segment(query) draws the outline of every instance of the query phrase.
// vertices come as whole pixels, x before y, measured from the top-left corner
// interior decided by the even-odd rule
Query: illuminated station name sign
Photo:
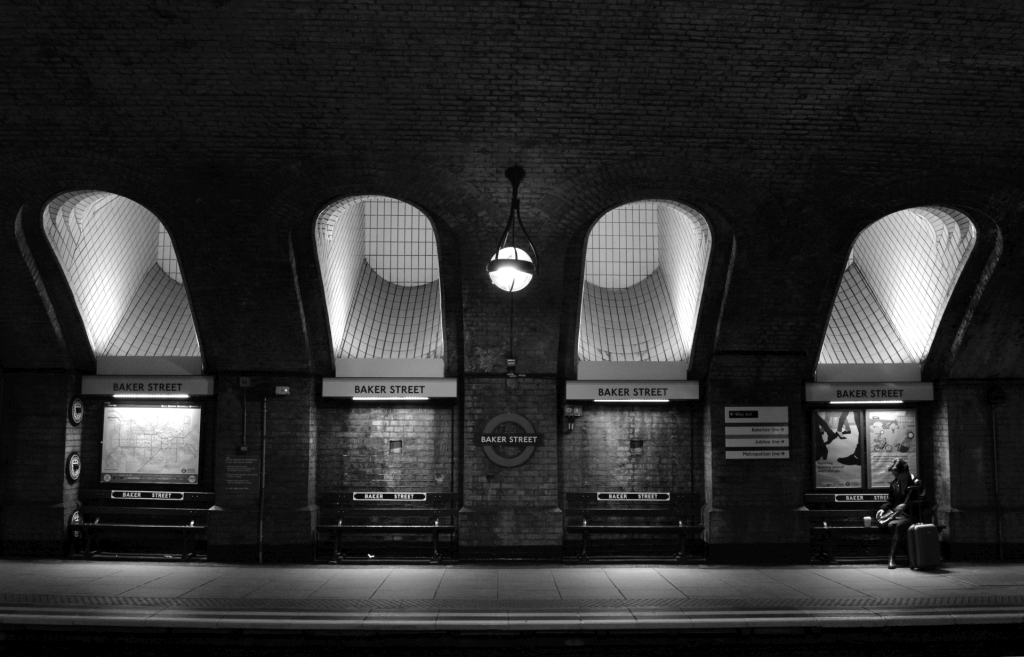
[[[82,394],[107,396],[114,395],[137,395],[158,397],[164,395],[209,396],[215,394],[214,378],[210,376],[82,376]]]
[[[838,402],[855,403],[921,401],[930,401],[934,399],[933,386],[931,382],[858,382],[856,383],[822,383],[806,384],[805,391],[806,400],[810,402]]]
[[[373,398],[382,399],[393,398],[397,400],[404,398],[453,398],[457,396],[457,383],[455,379],[433,378],[324,378],[322,391],[325,398]]]
[[[635,400],[695,400],[699,398],[699,381],[659,380],[648,381],[566,381],[566,400],[624,401]]]

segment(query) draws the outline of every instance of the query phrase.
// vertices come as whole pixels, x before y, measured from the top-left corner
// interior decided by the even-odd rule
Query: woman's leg
[[[893,535],[890,549],[889,562],[889,568],[892,569],[896,568],[895,557],[898,550],[906,553],[909,560],[909,552],[907,538],[907,533],[911,524],[910,520],[904,518],[892,522],[889,527]]]

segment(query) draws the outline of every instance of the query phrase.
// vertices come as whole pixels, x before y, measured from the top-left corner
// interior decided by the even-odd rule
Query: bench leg
[[[89,530],[83,530],[85,541],[85,549],[84,556],[88,558],[92,557],[94,553],[93,548],[94,536],[94,532]]]
[[[439,550],[439,519],[435,517],[435,522],[433,536],[433,555],[431,559],[431,563],[439,563],[441,560],[441,556]]]
[[[831,531],[825,531],[823,535],[823,555],[822,553],[823,560],[827,563],[833,563],[835,559],[834,554],[834,538]]]

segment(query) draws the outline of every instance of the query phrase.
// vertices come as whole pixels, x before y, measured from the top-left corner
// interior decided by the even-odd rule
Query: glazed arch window
[[[77,191],[60,195],[46,204],[42,217],[44,232],[68,282],[96,358],[98,374],[162,374],[197,375],[202,373],[202,357],[185,284],[171,237],[157,217],[143,206],[123,196],[101,191]]]
[[[954,209],[933,206],[907,209],[885,216],[863,230],[854,243],[832,310],[819,358],[816,376],[818,381],[884,380],[895,381],[920,381],[920,366],[926,358],[952,292],[976,241],[978,231],[968,217]]]
[[[686,378],[712,241],[708,222],[698,211],[680,203],[662,200],[648,200],[620,206],[605,214],[594,224],[587,241],[584,280],[578,339],[578,378],[600,379],[633,374],[635,378]]]
[[[416,207],[397,199],[380,196],[358,196],[333,202],[321,211],[315,224],[315,239],[325,294],[338,376],[443,376],[444,349],[440,275],[436,237],[430,219]]]

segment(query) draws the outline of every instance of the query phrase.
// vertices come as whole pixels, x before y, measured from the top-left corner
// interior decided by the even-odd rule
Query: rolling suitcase
[[[934,568],[938,566],[941,560],[938,530],[934,524],[915,524],[908,529],[908,550],[911,569],[922,570]]]

